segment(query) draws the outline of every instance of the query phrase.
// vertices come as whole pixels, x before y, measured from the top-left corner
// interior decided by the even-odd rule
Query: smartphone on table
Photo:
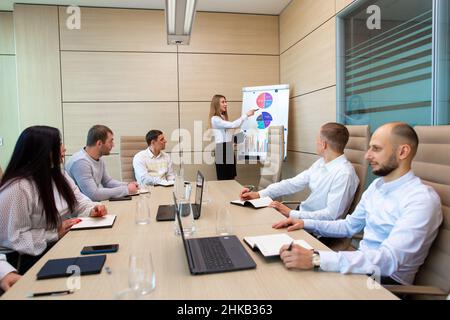
[[[106,245],[102,245],[86,246],[82,249],[81,253],[82,255],[93,254],[106,253],[110,253],[117,252],[119,247],[119,244],[110,244]]]

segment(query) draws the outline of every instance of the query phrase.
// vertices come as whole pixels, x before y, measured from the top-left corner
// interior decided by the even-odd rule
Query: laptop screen
[[[196,185],[196,192],[195,205],[196,203],[199,207],[200,206],[202,202],[202,198],[204,183],[204,178],[200,171],[197,172]]]

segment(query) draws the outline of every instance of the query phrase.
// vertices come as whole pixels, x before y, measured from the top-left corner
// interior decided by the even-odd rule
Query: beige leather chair
[[[368,165],[368,161],[364,158],[369,146],[370,134],[369,125],[347,125],[350,137],[348,142],[344,151],[346,157],[352,164],[358,177],[360,182],[355,194],[354,199],[347,212],[352,213],[356,206],[359,202],[363,192],[364,192],[365,186],[367,179]]]
[[[133,167],[133,158],[138,152],[143,150],[147,148],[148,146],[143,136],[120,136],[120,153],[121,169],[122,181],[126,182],[130,182],[135,181],[135,177]]]
[[[265,161],[263,166],[260,171],[261,176],[259,182],[258,189],[261,190],[273,183],[281,181],[282,165],[284,158],[284,126],[270,126],[268,132],[268,148],[267,157]]]
[[[439,233],[431,248],[427,258],[417,274],[413,286],[384,286],[394,293],[412,295],[416,298],[439,298],[444,299],[449,295],[450,287],[450,126],[416,126],[415,129],[419,137],[419,146],[417,154],[413,162],[412,168],[416,176],[420,177],[424,183],[433,187],[439,195],[441,199],[443,216],[443,222],[440,228]]]
[[[369,125],[346,125],[349,132],[349,140],[344,151],[345,156],[352,164],[359,179],[359,184],[352,202],[344,216],[353,212],[360,200],[363,192],[365,191],[365,186],[367,179],[368,161],[364,158],[369,146],[370,134]],[[359,242],[363,239],[363,234],[362,232],[355,235],[350,239],[323,238],[319,239],[330,248],[335,251],[350,250],[356,250],[359,246]]]

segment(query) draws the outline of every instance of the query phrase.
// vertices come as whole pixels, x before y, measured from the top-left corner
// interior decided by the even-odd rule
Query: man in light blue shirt
[[[370,163],[373,173],[381,178],[375,180],[364,193],[360,202],[353,213],[343,220],[333,221],[298,220],[290,218],[273,225],[276,229],[287,227],[289,231],[303,228],[323,236],[339,238],[350,237],[364,229],[364,237],[357,251],[342,251],[338,252],[326,251],[310,251],[295,244],[289,252],[287,245],[280,248],[280,255],[287,268],[310,269],[317,267],[324,271],[347,273],[370,274],[381,276],[385,283],[394,282],[402,284],[412,284],[419,268],[423,263],[442,223],[442,213],[440,199],[434,189],[422,183],[411,170],[411,164],[418,148],[418,138],[413,128],[406,124],[397,122],[387,124],[376,130],[371,139],[366,158]]]
[[[269,206],[274,208],[287,217],[306,219],[327,220],[335,220],[343,216],[347,211],[352,202],[359,183],[359,180],[352,165],[346,158],[344,154],[344,149],[349,139],[349,133],[347,129],[344,125],[336,123],[327,123],[322,126],[318,135],[316,143],[316,153],[322,157],[314,163],[311,167],[293,178],[284,180],[280,182],[272,184],[265,189],[258,192],[250,192],[247,188],[243,189],[240,195],[242,200],[248,200],[267,196],[272,198],[276,198],[284,195],[296,193],[308,187],[311,191],[310,195],[306,200],[302,202],[298,210],[293,210],[277,201],[275,201]]]

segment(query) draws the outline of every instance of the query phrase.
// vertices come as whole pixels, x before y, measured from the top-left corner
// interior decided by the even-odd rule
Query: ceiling
[[[279,15],[284,8],[288,5],[291,0],[198,0],[197,11],[225,12],[242,13],[264,14]],[[110,7],[131,8],[164,9],[165,4],[165,0],[0,0],[0,10],[13,10],[13,5],[16,1],[17,3],[40,4],[65,5],[93,6],[96,7]]]

